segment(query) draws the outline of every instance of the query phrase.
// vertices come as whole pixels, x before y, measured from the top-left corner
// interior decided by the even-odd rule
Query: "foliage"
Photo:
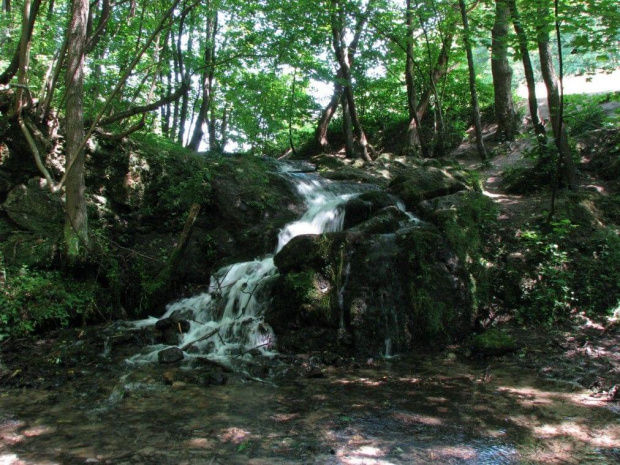
[[[163,138],[151,135],[142,139],[142,143],[139,148],[148,167],[144,172],[144,181],[149,187],[144,196],[144,209],[145,213],[162,217],[168,226],[179,226],[192,203],[205,203],[210,198],[212,173],[208,159],[193,152],[170,142]]]
[[[520,307],[517,311],[517,318],[524,322],[551,325],[566,318],[574,306],[574,293],[570,285],[570,274],[568,268],[569,257],[567,252],[557,244],[565,239],[570,229],[575,226],[568,220],[561,220],[551,224],[553,228],[551,234],[544,234],[540,228],[533,227],[522,232],[521,237],[524,246],[531,252],[534,265],[534,269],[520,279],[520,285],[522,294]]]
[[[76,321],[78,317],[87,318],[96,310],[96,288],[93,284],[76,282],[62,277],[59,272],[33,270],[24,267],[20,269],[6,268],[6,281],[0,291],[0,340],[9,337],[19,337],[27,334],[57,327],[65,327],[70,323]]]
[[[472,348],[477,353],[492,356],[502,355],[509,352],[516,350],[516,341],[512,336],[501,330],[494,328],[480,334],[474,336],[472,340]]]
[[[590,96],[578,95],[569,95],[565,96],[565,108],[564,115],[567,127],[573,137],[577,138],[585,136],[591,131],[599,129],[605,126],[613,127],[617,127],[618,120],[618,116],[608,118],[602,104],[606,103],[613,99],[617,101],[620,97],[607,94]]]

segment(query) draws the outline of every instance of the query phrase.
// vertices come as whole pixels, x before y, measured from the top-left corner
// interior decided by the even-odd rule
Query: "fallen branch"
[[[191,342],[184,345],[184,346],[180,347],[180,349],[184,351],[190,348],[195,344],[199,342],[207,339],[211,337],[217,333],[219,336],[219,331],[220,330],[216,329],[209,333]],[[220,335],[220,339],[221,341],[221,337]]]

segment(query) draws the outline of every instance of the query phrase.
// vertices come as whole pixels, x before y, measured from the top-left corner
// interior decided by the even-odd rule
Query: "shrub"
[[[79,316],[86,317],[95,310],[95,286],[87,283],[80,283],[63,279],[60,273],[49,271],[37,271],[23,267],[19,269],[6,269],[3,276],[5,280],[4,285],[0,290],[0,340],[10,337],[21,336],[37,331],[59,327],[65,327]]]

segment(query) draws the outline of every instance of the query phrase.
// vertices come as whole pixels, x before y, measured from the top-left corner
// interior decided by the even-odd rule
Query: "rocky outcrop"
[[[457,171],[451,172],[446,169],[442,169],[434,167],[415,167],[406,170],[394,178],[389,185],[389,191],[402,199],[406,206],[409,210],[416,211],[417,207],[420,202],[438,197],[452,194],[461,191],[470,189],[462,174]]]
[[[64,207],[59,195],[52,195],[49,190],[44,179],[40,178],[32,178],[25,184],[21,184],[15,187],[9,192],[6,200],[3,205],[3,209],[11,220],[21,228],[30,232],[57,235],[61,232],[64,219]]]
[[[418,345],[438,345],[462,339],[469,335],[481,304],[481,294],[488,286],[488,277],[480,263],[483,230],[495,217],[495,210],[491,201],[480,193],[465,191],[453,195],[437,197],[419,204],[419,209],[425,221],[411,221],[407,215],[395,206],[396,200],[389,194],[378,192],[366,193],[346,203],[345,210],[349,218],[345,219],[346,231],[338,233],[299,236],[290,241],[273,259],[281,274],[276,280],[272,305],[266,315],[266,320],[274,327],[281,350],[294,352],[328,350],[366,356],[404,352]]]

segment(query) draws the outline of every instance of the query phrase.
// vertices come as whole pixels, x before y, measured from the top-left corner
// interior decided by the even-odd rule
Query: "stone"
[[[389,191],[403,200],[408,210],[415,211],[420,202],[438,197],[449,195],[460,191],[469,189],[468,185],[464,182],[460,176],[456,176],[447,170],[434,167],[416,167],[408,170],[404,173],[395,177],[389,186]]]
[[[159,351],[158,354],[158,359],[159,363],[164,364],[171,364],[179,362],[183,360],[184,356],[183,352],[180,348],[176,347],[171,347],[166,349]]]
[[[41,178],[32,178],[25,184],[21,184],[15,187],[8,193],[7,198],[3,205],[4,210],[10,219],[21,228],[33,232],[48,235],[60,235],[64,222],[64,208],[60,196],[51,194],[45,180]]]

